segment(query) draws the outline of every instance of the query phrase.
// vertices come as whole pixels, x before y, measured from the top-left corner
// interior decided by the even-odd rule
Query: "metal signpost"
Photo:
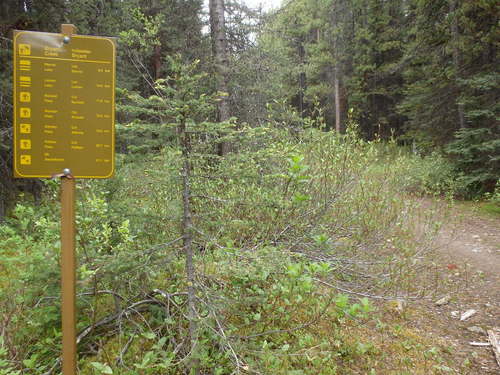
[[[14,130],[14,176],[20,178],[61,178],[61,277],[62,299],[62,374],[76,375],[76,354],[75,231],[75,178],[110,178],[114,172],[114,103],[115,81],[115,46],[113,38],[75,35],[75,25],[63,24],[60,34],[25,31],[14,31]]]

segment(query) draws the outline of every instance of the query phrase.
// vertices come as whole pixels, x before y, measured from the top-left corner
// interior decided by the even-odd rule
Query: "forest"
[[[479,207],[497,232],[500,209],[500,140],[499,3],[494,0],[284,0],[276,9],[253,8],[241,0],[2,0],[0,10],[0,375],[53,375],[61,372],[59,181],[52,179],[16,179],[13,175],[13,30],[27,30],[59,33],[61,23],[75,24],[78,34],[116,37],[116,172],[111,179],[80,179],[77,185],[77,317],[79,374],[197,374],[496,374],[494,354],[460,349],[443,340],[446,334],[429,335],[433,322],[418,320],[430,314],[425,302],[439,309],[466,299],[450,290],[489,280],[489,273],[469,272],[469,264],[442,260],[442,234],[457,217]],[[483,320],[485,333],[494,323]],[[487,309],[498,307],[498,298]]]

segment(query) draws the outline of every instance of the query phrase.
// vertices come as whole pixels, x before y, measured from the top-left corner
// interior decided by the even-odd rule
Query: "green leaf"
[[[101,362],[91,362],[90,364],[101,374],[113,374],[113,371],[109,365],[100,363]]]
[[[147,339],[151,340],[156,338],[156,335],[152,332],[145,332],[141,334],[143,335],[142,336],[146,338]]]

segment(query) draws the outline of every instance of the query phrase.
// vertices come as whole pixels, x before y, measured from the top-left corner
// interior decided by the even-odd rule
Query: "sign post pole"
[[[62,371],[63,375],[76,375],[77,361],[76,326],[76,267],[75,244],[75,198],[76,182],[69,169],[64,169],[61,179],[61,290],[62,302],[61,300],[62,330]],[[76,27],[71,24],[61,24],[61,32],[64,36],[63,43],[68,44],[76,31]]]
[[[71,175],[69,170],[65,170],[64,174],[61,178],[61,277],[62,299],[62,375],[76,375],[76,370],[77,351],[76,344],[76,283],[75,230],[75,180]]]

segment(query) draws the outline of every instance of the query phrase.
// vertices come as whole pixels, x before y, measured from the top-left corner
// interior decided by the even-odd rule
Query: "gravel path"
[[[500,368],[496,362],[491,347],[473,347],[469,342],[489,342],[485,331],[500,327],[500,218],[487,216],[462,206],[453,209],[450,221],[444,224],[436,240],[439,262],[445,276],[444,280],[448,285],[448,293],[444,293],[443,297],[449,297],[449,301],[438,306],[434,301],[427,306],[430,310],[428,328],[434,334],[449,340],[456,352],[457,363],[470,362],[470,365],[462,367],[461,373],[478,375],[487,374],[500,374]],[[460,321],[460,315],[469,310],[477,311],[465,321]]]

